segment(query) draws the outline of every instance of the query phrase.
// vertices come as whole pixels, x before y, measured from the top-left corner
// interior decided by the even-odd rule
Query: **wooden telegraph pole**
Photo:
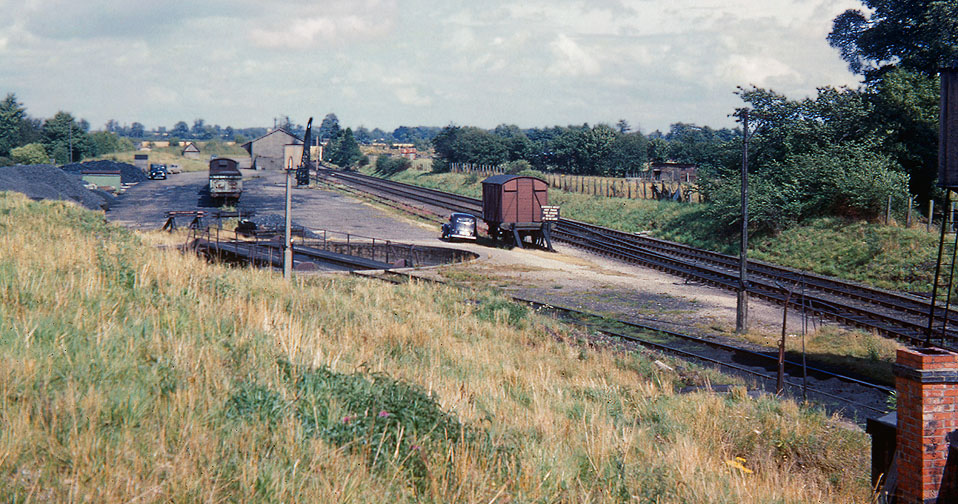
[[[737,297],[736,318],[736,332],[741,334],[748,332],[748,294],[747,271],[748,215],[747,199],[748,183],[747,179],[748,161],[749,113],[749,109],[741,109],[739,115],[743,123],[743,146],[741,180],[741,238],[740,249],[739,282]]]

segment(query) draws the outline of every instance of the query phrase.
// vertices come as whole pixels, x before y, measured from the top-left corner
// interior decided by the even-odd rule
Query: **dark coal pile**
[[[34,200],[50,199],[67,200],[76,202],[87,208],[98,210],[107,208],[110,200],[92,191],[86,189],[79,177],[67,173],[53,165],[17,165],[19,166],[0,167],[0,191],[12,191],[22,193]]]
[[[269,215],[256,216],[242,219],[253,224],[252,229],[259,234],[281,234],[285,232],[285,217],[280,215],[268,214]],[[302,233],[307,238],[317,239],[321,237],[293,220],[291,226],[291,231],[298,236]],[[247,229],[251,228],[243,226]]]
[[[149,180],[148,176],[140,169],[130,164],[115,161],[103,160],[97,161],[90,161],[79,163],[73,163],[61,166],[61,169],[77,176],[80,176],[82,170],[89,169],[119,169],[121,174],[121,183],[134,183],[143,182]]]

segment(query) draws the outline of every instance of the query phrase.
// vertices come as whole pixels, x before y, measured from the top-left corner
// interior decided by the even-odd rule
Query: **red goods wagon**
[[[551,250],[550,223],[543,220],[543,207],[548,207],[548,182],[534,177],[502,174],[492,176],[482,181],[483,193],[483,219],[486,223],[491,237],[495,240],[504,235],[511,234],[518,246],[522,247],[524,238],[529,237],[533,243],[545,246]]]

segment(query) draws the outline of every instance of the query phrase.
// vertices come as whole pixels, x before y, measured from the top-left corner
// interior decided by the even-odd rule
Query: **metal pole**
[[[293,259],[291,239],[291,185],[292,159],[290,158],[286,172],[285,218],[285,234],[284,247],[283,270],[283,277],[288,280],[291,276]]]
[[[940,236],[933,287],[930,303],[928,324],[926,332],[926,337],[925,346],[930,348],[933,329],[934,317],[938,286],[941,272],[941,262],[943,254],[944,243],[948,221],[948,216],[946,211],[942,218],[940,230]],[[947,209],[949,205],[950,191],[946,191],[944,207]],[[932,216],[930,214],[929,222]]]
[[[783,317],[781,339],[779,345],[776,393],[782,394],[784,387],[785,345],[786,347],[787,323],[787,313],[788,307],[792,293],[792,289],[789,288],[785,301],[783,309]]]
[[[747,204],[748,194],[747,172],[748,166],[748,146],[749,110],[742,110],[743,130],[743,146],[741,180],[741,229],[739,285],[737,296],[736,319],[736,332],[741,334],[748,332],[748,303],[747,280],[747,252],[748,232],[747,228],[748,222]]]
[[[926,232],[930,232],[932,224],[934,211],[934,198],[930,199],[929,200],[928,220],[926,226]]]
[[[807,373],[806,350],[806,333],[807,323],[805,289],[805,277],[802,273],[802,357],[803,379],[803,402],[807,403]]]

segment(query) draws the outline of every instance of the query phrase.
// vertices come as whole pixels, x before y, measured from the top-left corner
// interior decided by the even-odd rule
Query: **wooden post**
[[[789,289],[786,298],[783,309],[783,319],[781,337],[779,345],[777,382],[776,386],[777,394],[781,395],[784,389],[784,376],[785,354],[786,339],[787,315],[788,306],[792,293],[792,289]]]
[[[627,195],[628,199],[632,199],[632,186],[631,182],[627,178],[626,182],[627,188]]]
[[[885,218],[885,223],[886,227],[889,224],[891,215],[891,210],[892,196],[888,195],[886,207]]]
[[[906,229],[911,227],[911,221],[913,201],[911,195],[907,193],[906,198],[907,203],[906,218]]]

